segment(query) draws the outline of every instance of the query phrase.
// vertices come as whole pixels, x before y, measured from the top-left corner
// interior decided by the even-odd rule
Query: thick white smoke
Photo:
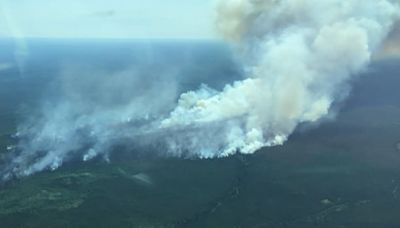
[[[217,26],[223,35],[238,46],[248,67],[248,78],[226,86],[224,90],[220,92],[204,89],[189,92],[182,95],[176,108],[167,119],[162,121],[162,128],[176,127],[185,128],[191,126],[207,125],[230,120],[229,127],[221,128],[214,138],[220,142],[210,144],[211,148],[203,148],[197,151],[200,156],[208,157],[229,155],[239,151],[243,153],[251,153],[263,146],[282,144],[300,123],[317,121],[328,114],[334,100],[342,96],[349,81],[367,66],[373,53],[378,49],[390,31],[399,14],[398,4],[388,0],[366,0],[361,2],[356,0],[231,0],[221,2],[218,8]],[[193,140],[206,145],[209,141],[203,138],[203,134],[195,135]],[[177,143],[185,148],[187,145]]]
[[[14,175],[23,176],[45,169],[59,167],[63,162],[76,158],[88,160],[101,155],[105,157],[114,145],[126,140],[143,145],[159,145],[168,155],[206,158],[226,156],[239,152],[252,153],[261,147],[283,144],[299,124],[319,121],[328,114],[333,103],[345,96],[350,80],[366,67],[375,51],[379,49],[399,15],[399,4],[393,0],[303,0],[225,0],[218,5],[217,26],[221,34],[236,47],[245,66],[246,78],[228,85],[220,92],[203,85],[199,90],[187,92],[181,95],[176,108],[169,106],[176,97],[170,83],[150,84],[146,87],[141,79],[124,74],[114,77],[100,85],[92,81],[82,84],[81,79],[63,84],[68,87],[65,100],[52,107],[42,118],[33,120],[31,125],[23,125],[19,132],[21,139],[11,163],[4,168],[3,178],[7,179]],[[90,98],[131,90],[122,89],[128,84],[137,85],[127,102],[111,106],[99,104]],[[72,89],[83,85],[88,87],[78,91],[94,92],[81,94]],[[101,101],[114,101],[113,96],[107,97]]]

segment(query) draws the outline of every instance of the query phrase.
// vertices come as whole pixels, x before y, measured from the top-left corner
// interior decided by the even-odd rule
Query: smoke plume
[[[203,157],[226,156],[237,152],[252,153],[261,147],[283,144],[299,123],[316,122],[328,114],[333,103],[338,99],[342,99],[352,78],[365,69],[375,51],[377,51],[392,27],[399,14],[398,4],[387,0],[366,0],[361,3],[355,0],[344,1],[340,0],[280,0],[233,0],[221,2],[218,8],[217,26],[224,37],[236,45],[244,59],[248,78],[226,86],[220,93],[206,88],[182,94],[176,108],[167,119],[163,120],[161,126],[167,128],[173,127],[186,128],[190,126],[217,125],[222,121],[228,122],[211,137],[218,141],[207,146],[203,145],[209,139],[204,139],[202,134],[194,134],[192,139],[197,145],[176,143],[186,149],[196,151]]]
[[[128,69],[118,72],[106,72],[95,70],[90,67],[74,66],[67,66],[57,81],[54,91],[49,92],[49,96],[56,94],[53,99],[46,99],[38,114],[32,116],[20,124],[14,137],[18,139],[17,145],[9,147],[10,151],[8,160],[3,167],[0,166],[4,180],[21,176],[26,176],[47,169],[55,169],[61,166],[64,162],[74,160],[87,161],[99,156],[107,160],[114,146],[130,141],[136,140],[137,137],[150,127],[149,123],[173,107],[176,97],[176,84],[171,77],[160,77],[150,70],[140,69]],[[143,73],[147,77],[142,77]]]
[[[399,16],[399,6],[397,2],[388,0],[346,0],[226,0],[217,5],[216,26],[224,38],[234,46],[243,62],[246,77],[226,86],[221,92],[204,85],[197,90],[181,94],[175,107],[171,105],[176,97],[169,83],[149,84],[146,89],[134,94],[127,94],[129,101],[110,109],[104,109],[98,104],[87,106],[90,101],[86,94],[68,93],[68,99],[54,107],[50,107],[42,118],[20,128],[19,132],[21,141],[17,147],[18,151],[4,173],[4,178],[27,175],[45,169],[58,167],[64,162],[77,157],[88,160],[98,156],[106,157],[112,146],[124,139],[142,145],[158,145],[166,155],[207,158],[227,156],[236,153],[252,153],[264,146],[282,145],[300,123],[315,123],[328,115],[333,104],[343,99],[348,91],[348,85],[361,71],[365,70],[374,52],[378,51]],[[106,83],[94,89],[100,91],[114,91],[120,88],[108,88]],[[113,87],[125,86],[128,77],[121,77],[121,83],[114,84]],[[143,88],[143,81],[132,82],[141,85],[137,88]],[[99,92],[94,97],[103,95]]]

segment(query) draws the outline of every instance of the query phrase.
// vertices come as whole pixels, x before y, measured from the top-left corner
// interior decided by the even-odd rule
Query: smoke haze
[[[145,80],[141,73],[132,70],[114,75],[107,81],[95,80],[95,71],[89,70],[87,75],[81,72],[67,72],[78,76],[72,80],[62,81],[64,96],[62,100],[44,107],[42,116],[20,125],[17,135],[20,139],[10,163],[3,172],[5,180],[14,176],[25,176],[47,168],[55,169],[65,162],[77,157],[86,161],[102,155],[106,160],[111,147],[123,139],[142,145],[158,145],[164,155],[206,158],[229,156],[235,153],[253,153],[262,147],[283,144],[300,123],[316,123],[329,114],[334,103],[339,102],[347,95],[350,81],[367,67],[374,53],[379,50],[399,16],[399,5],[395,1],[383,0],[366,0],[361,3],[355,0],[306,0],[227,0],[217,5],[216,26],[223,37],[235,48],[244,67],[245,78],[227,85],[220,92],[205,85],[196,90],[181,94],[176,105],[177,93],[175,82],[159,80]],[[126,89],[126,85],[135,85],[134,89]]]

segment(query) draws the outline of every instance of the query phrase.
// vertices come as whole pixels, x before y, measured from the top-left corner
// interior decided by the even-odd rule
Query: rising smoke
[[[112,109],[92,106],[87,111],[87,95],[71,93],[69,99],[54,107],[49,107],[42,118],[33,121],[31,125],[22,125],[19,131],[21,141],[17,147],[18,152],[6,169],[4,177],[27,175],[48,168],[57,168],[64,162],[77,157],[88,160],[101,155],[106,157],[112,146],[123,138],[142,144],[161,145],[167,155],[207,158],[227,156],[236,153],[252,153],[262,147],[283,144],[300,123],[317,123],[329,113],[333,104],[343,99],[348,91],[348,83],[368,66],[374,52],[378,51],[399,16],[399,6],[397,2],[388,0],[346,0],[227,0],[218,4],[216,25],[223,37],[235,47],[242,59],[247,77],[228,85],[220,92],[204,85],[200,89],[181,94],[176,107],[171,106],[175,97],[169,83],[149,84],[145,93],[128,94],[130,101]],[[108,90],[104,83],[98,91]],[[136,82],[142,88],[142,81]],[[123,86],[125,82],[113,86]],[[122,81],[129,79],[122,77]]]
[[[368,65],[373,54],[380,46],[391,29],[394,22],[399,16],[398,4],[387,0],[366,0],[361,3],[355,0],[344,1],[340,0],[234,0],[222,2],[219,6],[217,25],[222,34],[236,45],[246,61],[248,78],[227,86],[220,92],[204,89],[189,92],[181,95],[177,108],[171,113],[170,117],[162,121],[162,127],[179,127],[184,128],[195,125],[199,126],[222,121],[230,121],[228,125],[218,131],[216,147],[209,147],[198,150],[207,140],[203,140],[200,134],[191,140],[199,143],[190,149],[205,157],[226,156],[239,151],[243,153],[252,153],[261,147],[282,144],[300,123],[315,122],[327,115],[335,99],[341,99],[346,92],[348,82]],[[179,146],[188,147],[187,144],[178,143]]]

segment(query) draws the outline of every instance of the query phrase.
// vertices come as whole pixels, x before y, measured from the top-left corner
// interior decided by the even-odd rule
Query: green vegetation
[[[400,211],[400,154],[395,147],[400,138],[400,127],[397,123],[400,119],[400,108],[392,106],[369,107],[365,106],[344,111],[334,122],[323,123],[320,127],[296,134],[282,147],[266,148],[254,155],[244,156],[239,155],[224,159],[206,160],[159,159],[135,160],[108,164],[100,163],[72,164],[53,172],[45,172],[10,183],[0,191],[0,220],[2,227],[172,227],[288,227],[299,228],[362,227],[366,228],[385,227],[396,227],[400,222],[397,212]]]
[[[234,177],[235,160],[195,161],[184,161],[177,159],[134,161],[125,163],[103,164],[86,164],[66,167],[54,172],[46,172],[12,183],[0,192],[0,222],[12,227],[16,224],[26,227],[36,224],[32,227],[63,227],[67,224],[76,227],[108,227],[118,224],[123,227],[153,226],[162,224],[171,226],[176,222],[192,216],[199,210],[208,208],[208,204],[228,190]],[[140,178],[145,174],[152,182],[145,182]],[[220,167],[224,167],[225,172],[220,172]]]

